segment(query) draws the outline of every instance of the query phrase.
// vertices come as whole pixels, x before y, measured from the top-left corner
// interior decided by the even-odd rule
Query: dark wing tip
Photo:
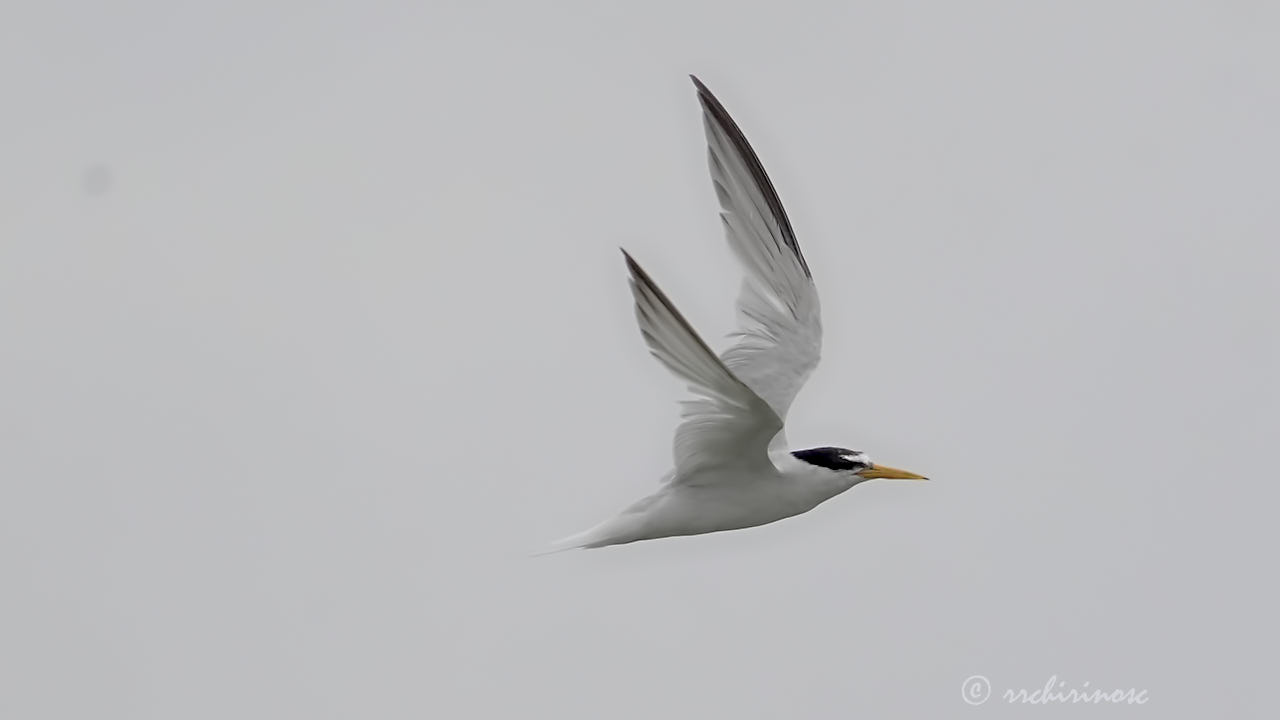
[[[720,363],[715,354],[691,325],[666,294],[632,256],[625,249],[620,248],[625,258],[638,308],[641,296],[647,297],[647,301],[661,307],[665,312],[701,350],[715,362]],[[720,364],[720,368],[733,381],[741,384],[741,382]],[[642,333],[646,332],[642,325]]]
[[[691,74],[690,77],[695,85],[704,114],[726,134],[750,171],[756,184],[763,194],[782,235],[783,242],[791,249],[806,276],[812,280],[812,274],[800,248],[785,210],[769,177],[757,155],[740,128],[719,100],[699,78]]]
[[[696,88],[699,100],[707,113],[711,115],[722,125],[730,126],[737,131],[737,127],[723,106],[715,95],[696,75],[690,74],[689,76]]]
[[[631,255],[630,253],[623,248],[619,248],[624,257],[633,287],[642,288],[650,293],[656,294],[661,297],[665,304],[669,304],[669,301],[657,286],[649,275]]]
[[[633,276],[640,275],[644,275],[644,271],[626,249],[620,247],[619,249],[623,255],[629,271]]]

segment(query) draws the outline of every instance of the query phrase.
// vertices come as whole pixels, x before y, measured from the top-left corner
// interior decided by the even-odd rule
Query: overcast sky
[[[1277,328],[1280,215],[1280,10],[1268,2],[381,3],[172,3],[8,3],[0,13],[0,439],[0,714],[7,718],[875,718],[1027,715],[997,696],[1058,677],[1070,686],[1146,689],[1141,708],[1037,707],[1043,717],[1257,717],[1274,704],[1280,333]],[[739,273],[721,237],[690,71],[714,89],[754,143],[786,204],[823,297],[825,360],[792,408],[788,436],[797,447],[841,445],[934,477],[933,483],[869,482],[800,517],[750,530],[532,558],[548,541],[586,528],[650,491],[669,466],[681,385],[649,358],[634,323],[619,244],[631,250],[716,348],[731,329]],[[973,674],[990,678],[992,700],[972,710],[960,687]]]

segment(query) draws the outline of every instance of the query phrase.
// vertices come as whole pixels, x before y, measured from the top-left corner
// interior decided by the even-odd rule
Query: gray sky
[[[967,676],[987,675],[994,690],[1042,687],[1053,674],[1073,686],[1147,689],[1145,707],[1038,707],[1044,717],[1257,717],[1274,704],[1276,499],[1277,363],[1280,12],[1269,2],[877,3],[508,3],[178,4],[9,3],[0,14],[0,87],[6,88],[0,169],[0,573],[0,716],[18,718],[855,718],[1025,715],[997,697],[971,710],[959,694]],[[739,276],[720,235],[690,72],[699,73],[745,128],[784,199],[822,292],[827,334],[824,362],[794,406],[788,434],[797,447],[839,444],[932,476],[933,483],[870,482],[796,519],[752,530],[530,559],[545,542],[590,526],[651,489],[667,467],[681,386],[647,356],[635,326],[618,245],[631,249],[708,339],[722,348]]]

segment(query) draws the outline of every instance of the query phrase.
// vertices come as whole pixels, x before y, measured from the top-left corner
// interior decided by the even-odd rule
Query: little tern
[[[710,169],[727,243],[745,271],[737,303],[737,342],[717,357],[633,256],[623,250],[641,333],[652,354],[697,397],[683,403],[682,421],[674,434],[674,469],[664,477],[661,488],[600,525],[555,543],[554,549],[595,548],[666,537],[702,534],[768,524],[804,512],[866,480],[878,478],[924,480],[921,475],[872,462],[866,452],[834,447],[788,451],[783,424],[790,404],[819,361],[822,333],[818,298],[812,276],[775,189],[747,139],[719,101],[699,79],[691,75],[702,110]]]

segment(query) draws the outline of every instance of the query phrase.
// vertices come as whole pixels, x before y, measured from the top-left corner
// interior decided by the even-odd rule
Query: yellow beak
[[[911,472],[882,465],[872,465],[871,467],[856,474],[868,479],[879,479],[877,478],[890,479],[928,480],[928,478]]]

